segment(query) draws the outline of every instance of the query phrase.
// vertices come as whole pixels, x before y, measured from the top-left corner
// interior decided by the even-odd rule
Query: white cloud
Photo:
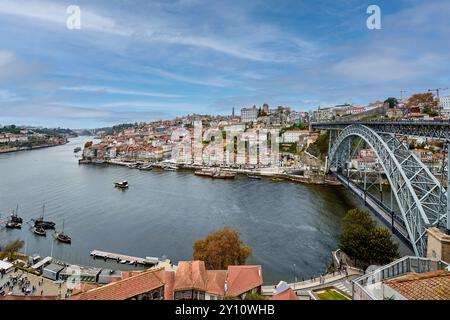
[[[113,88],[106,87],[90,86],[78,86],[74,87],[61,87],[60,90],[73,91],[86,92],[104,94],[130,95],[139,96],[157,97],[164,98],[178,98],[183,97],[183,95],[154,92],[146,92],[142,91],[128,90]]]

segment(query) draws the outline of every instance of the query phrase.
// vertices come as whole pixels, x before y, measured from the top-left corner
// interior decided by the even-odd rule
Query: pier
[[[106,260],[106,259],[115,260],[119,263],[121,262],[129,264],[131,263],[135,264],[148,265],[156,265],[161,261],[157,258],[153,258],[149,257],[143,258],[108,252],[98,250],[94,250],[89,254],[95,258],[102,258]]]

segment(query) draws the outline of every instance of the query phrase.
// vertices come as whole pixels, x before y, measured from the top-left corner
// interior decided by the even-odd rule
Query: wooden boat
[[[72,239],[71,238],[71,237],[65,234],[64,233],[64,221],[63,223],[63,227],[61,232],[57,233],[56,234],[56,239],[62,243],[71,244]]]
[[[219,173],[214,173],[211,177],[214,179],[234,179],[236,175],[237,174],[226,172],[217,172]]]
[[[36,235],[41,236],[46,236],[46,230],[42,227],[34,227],[33,231]]]
[[[271,179],[273,180],[271,181],[276,182],[281,182],[285,181],[285,179],[279,178],[275,178],[277,177]]]
[[[261,176],[254,175],[248,174],[247,173],[247,177],[250,179],[259,179],[257,180],[262,179]]]
[[[34,227],[37,228],[42,228],[46,230],[49,229],[55,229],[56,225],[54,222],[50,221],[45,221],[44,219],[45,203],[43,206],[42,212],[42,216],[34,220]]]
[[[20,223],[10,221],[6,223],[5,227],[9,229],[21,229],[22,224]]]
[[[196,170],[194,173],[195,175],[200,176],[212,177],[214,175],[214,171],[208,170],[202,169],[204,170]]]
[[[115,183],[115,187],[118,188],[122,189],[126,189],[130,186],[129,185],[127,181],[121,181],[123,182],[119,182]]]
[[[167,165],[169,166],[165,166],[161,167],[164,169],[162,170],[169,171],[176,171],[178,169],[177,166]]]
[[[7,222],[5,227],[11,229],[21,229],[22,223],[23,223],[23,219],[22,218],[18,216],[18,204],[15,212],[14,209],[10,217],[10,218]]]

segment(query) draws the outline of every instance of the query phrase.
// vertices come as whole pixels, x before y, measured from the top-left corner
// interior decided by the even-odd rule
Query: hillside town
[[[79,163],[108,163],[126,165],[136,168],[140,165],[171,163],[181,167],[207,168],[218,167],[228,170],[242,170],[246,173],[256,173],[273,175],[300,172],[305,176],[311,177],[324,172],[328,139],[327,132],[313,131],[308,124],[315,122],[338,121],[414,121],[418,120],[441,121],[449,119],[450,114],[449,97],[436,98],[432,93],[422,93],[403,99],[389,98],[384,101],[377,101],[364,106],[345,104],[304,112],[295,111],[293,108],[280,106],[272,108],[266,103],[259,107],[241,108],[239,117],[235,113],[234,107],[230,116],[188,115],[170,120],[122,125],[115,131],[107,133],[103,131],[97,133],[102,139],[97,143],[87,143],[83,151],[83,158]],[[442,143],[421,138],[409,137],[404,143],[438,176],[445,151]],[[353,169],[374,168],[379,165],[372,151],[364,150],[352,162]],[[311,179],[325,184],[324,180]]]

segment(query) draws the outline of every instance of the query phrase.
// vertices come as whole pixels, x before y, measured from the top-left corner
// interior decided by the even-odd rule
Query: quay
[[[160,261],[158,258],[150,257],[143,258],[108,252],[98,250],[94,250],[89,254],[95,258],[102,258],[106,260],[106,259],[115,260],[119,263],[123,261],[125,263],[130,264],[132,263],[144,265],[157,265]]]

